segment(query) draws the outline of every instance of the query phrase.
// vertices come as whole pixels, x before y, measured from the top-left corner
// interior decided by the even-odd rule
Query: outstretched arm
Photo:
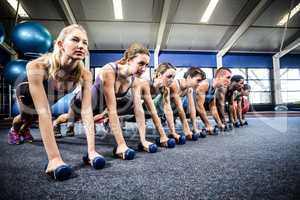
[[[163,136],[167,137],[165,135],[165,133],[160,120],[157,113],[156,109],[151,96],[150,90],[150,86],[148,82],[147,81],[143,81],[142,88],[143,96],[147,109],[150,113],[154,124],[161,137]]]
[[[194,131],[198,132],[197,119],[196,114],[196,110],[195,106],[196,107],[193,96],[193,89],[189,89],[187,96],[188,100],[188,107],[190,112],[190,116],[192,121],[193,129]]]
[[[196,110],[199,112],[201,120],[202,120],[204,124],[206,129],[210,131],[212,131],[212,128],[208,120],[207,112],[206,111],[204,106],[205,98],[205,91],[204,86],[201,85],[197,87],[196,92],[196,101],[195,106],[196,104]]]
[[[224,129],[225,127],[225,125],[223,125],[221,120],[219,116],[216,104],[216,96],[210,103],[210,105],[209,105],[211,113],[213,117],[219,128],[220,128]]]
[[[170,92],[169,88],[167,88],[168,91],[168,95],[163,98],[163,107],[165,114],[168,125],[171,132],[171,134],[176,134],[174,120],[173,113],[170,103]]]
[[[236,109],[237,113],[237,117],[241,125],[244,123],[242,113],[242,103],[241,99],[238,99],[237,104],[237,111]],[[242,96],[241,98],[243,98]]]
[[[179,95],[178,96],[178,91],[177,86],[174,81],[174,83],[170,88],[171,96],[172,94],[172,99],[174,102],[180,118],[181,122],[183,126],[183,128],[185,135],[190,135],[192,134],[189,127],[186,117],[186,115],[183,108],[181,99]]]
[[[103,91],[105,98],[105,102],[106,100],[108,114],[109,122],[110,127],[118,145],[122,145],[125,149],[126,143],[124,138],[122,132],[117,112],[117,106],[115,92],[114,83],[115,85],[115,74],[113,70],[111,69],[105,69],[102,74],[103,87]]]
[[[223,88],[218,88],[216,91],[216,104],[219,115],[220,118],[223,124],[226,124],[225,109],[225,100],[226,88],[225,88],[221,87]]]
[[[88,151],[90,159],[92,159],[96,156],[95,149],[95,130],[94,126],[93,113],[91,105],[92,99],[91,89],[92,85],[92,75],[90,71],[84,70],[82,75],[83,79],[82,95],[82,102],[81,115],[86,135],[87,139]]]
[[[228,100],[228,111],[229,119],[230,123],[234,123],[235,122],[234,118],[234,114],[233,101],[233,96],[232,94]]]
[[[133,95],[134,111],[136,122],[140,137],[142,143],[144,143],[146,139],[145,140],[146,134],[145,115],[144,110],[142,104],[141,89],[140,80],[137,78],[135,78],[133,86]]]
[[[35,108],[38,114],[38,118],[41,135],[42,139],[48,158],[49,162],[46,171],[52,171],[59,166],[64,164],[61,157],[54,135],[51,117],[51,112],[49,104],[43,84],[43,80],[45,75],[45,66],[37,61],[36,60],[31,62],[27,66],[27,74],[29,85],[30,94],[32,97]]]

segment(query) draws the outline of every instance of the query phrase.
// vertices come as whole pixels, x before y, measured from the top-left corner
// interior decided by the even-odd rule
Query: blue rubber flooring
[[[276,118],[252,118],[248,120],[249,126],[241,128],[215,136],[209,136],[194,142],[189,140],[185,145],[178,145],[173,149],[160,148],[158,153],[153,154],[138,152],[135,160],[128,161],[112,158],[112,151],[114,144],[113,136],[106,134],[97,134],[96,139],[96,145],[97,151],[104,155],[107,161],[107,165],[104,169],[97,171],[88,166],[84,166],[82,162],[82,156],[86,150],[86,140],[83,134],[77,134],[74,138],[66,137],[57,140],[64,161],[75,168],[75,177],[63,182],[57,182],[46,176],[43,171],[46,160],[46,155],[40,137],[38,129],[31,129],[36,141],[31,144],[8,145],[6,141],[8,129],[0,129],[0,199],[73,199],[133,199],[137,200],[156,199],[172,200],[177,199],[234,199],[238,200],[247,199],[299,199],[300,195],[300,117],[278,117]],[[126,139],[131,146],[136,147],[138,139],[137,132],[133,129],[126,132]],[[149,132],[149,138],[153,139],[155,133]],[[77,125],[77,132],[80,133],[81,128]]]

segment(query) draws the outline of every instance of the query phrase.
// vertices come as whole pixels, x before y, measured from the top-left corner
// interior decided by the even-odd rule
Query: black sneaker
[[[74,126],[69,126],[67,127],[66,136],[71,137],[73,137],[75,135],[74,130]]]
[[[53,127],[55,138],[61,138],[62,136],[61,132],[60,131],[60,126],[58,125],[59,126],[55,126]]]

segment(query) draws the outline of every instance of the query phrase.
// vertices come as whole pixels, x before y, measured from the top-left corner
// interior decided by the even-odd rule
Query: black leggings
[[[20,109],[20,123],[17,122],[13,123],[13,128],[17,131],[26,129],[30,126],[33,121],[38,119],[38,116],[36,110],[34,106],[33,100],[30,94],[29,87],[29,83],[27,82],[22,82],[24,83],[20,83],[16,88],[16,97],[19,103]]]

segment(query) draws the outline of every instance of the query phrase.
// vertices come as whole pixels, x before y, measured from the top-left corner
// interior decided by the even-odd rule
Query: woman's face
[[[250,90],[248,89],[244,90],[243,88],[241,91],[241,95],[244,96],[249,96],[250,92]]]
[[[163,86],[168,87],[173,83],[176,73],[175,69],[171,69],[171,68],[167,70],[162,74],[161,74],[159,78],[160,78]]]
[[[139,77],[145,72],[149,64],[150,58],[147,54],[137,54],[137,56],[132,59],[128,61],[129,68],[131,69],[131,74],[136,76]]]
[[[200,74],[198,75],[197,75],[192,78],[188,78],[188,82],[190,83],[193,88],[195,88],[204,80]]]
[[[242,87],[243,89],[244,83],[244,79],[242,79],[239,81],[234,83],[234,89],[235,89],[239,91],[241,91]]]
[[[86,33],[82,31],[79,29],[74,29],[74,30],[67,34],[64,40],[58,43],[63,53],[67,55],[69,57],[75,60],[83,60],[86,56],[88,52],[88,41]]]

